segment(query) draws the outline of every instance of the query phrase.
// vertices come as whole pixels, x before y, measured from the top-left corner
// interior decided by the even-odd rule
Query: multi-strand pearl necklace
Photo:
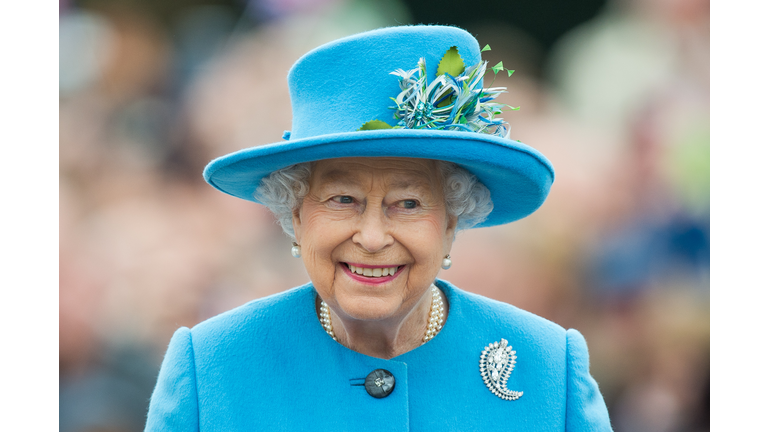
[[[433,284],[431,287],[432,299],[429,317],[429,322],[422,343],[426,343],[436,335],[443,327],[445,320],[445,316],[444,303],[438,288]],[[327,304],[321,300],[320,309],[320,321],[324,329],[334,340],[338,342],[333,329],[329,308]]]
[[[442,329],[445,319],[444,304],[438,288],[434,284],[431,285],[432,299],[429,318],[429,323],[425,334],[423,338],[423,343],[427,342],[435,336]]]

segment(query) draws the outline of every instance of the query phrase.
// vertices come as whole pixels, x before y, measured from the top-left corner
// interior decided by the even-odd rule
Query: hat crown
[[[475,38],[463,29],[445,26],[405,26],[384,28],[344,38],[319,47],[300,58],[290,70],[288,78],[293,114],[291,140],[336,133],[357,131],[366,121],[379,120],[394,126],[394,103],[390,98],[396,97],[400,92],[398,77],[389,74],[397,69],[410,70],[416,68],[420,58],[424,58],[429,83],[435,78],[438,65],[445,53],[452,47],[457,47],[466,67],[481,62],[480,48]]]
[[[476,226],[493,226],[517,220],[535,211],[544,201],[554,179],[554,172],[548,160],[537,151],[519,142],[495,134],[476,132],[459,127],[444,128],[410,127],[358,131],[366,121],[378,120],[393,126],[399,123],[394,117],[395,99],[401,95],[401,76],[390,74],[399,69],[407,72],[419,67],[419,59],[424,58],[425,75],[417,72],[418,79],[435,84],[437,68],[446,53],[455,46],[469,76],[481,60],[479,45],[472,35],[459,28],[440,26],[407,26],[381,29],[348,37],[319,47],[299,59],[290,70],[288,80],[293,111],[293,131],[284,135],[289,140],[244,149],[221,157],[209,163],[204,172],[205,180],[221,191],[247,200],[260,202],[253,192],[264,178],[277,170],[299,163],[343,157],[390,157],[423,158],[453,162],[473,174],[489,189],[494,208],[486,220]],[[480,75],[474,75],[472,82],[473,91],[482,84]],[[423,86],[423,82],[405,78],[407,86]],[[397,114],[402,120],[402,104]]]

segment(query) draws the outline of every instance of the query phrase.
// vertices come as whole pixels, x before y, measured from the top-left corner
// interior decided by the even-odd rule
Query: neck
[[[427,328],[432,300],[431,290],[427,289],[416,305],[407,315],[374,322],[340,317],[331,308],[330,313],[334,332],[338,342],[354,351],[373,357],[388,359],[396,357],[421,345]]]

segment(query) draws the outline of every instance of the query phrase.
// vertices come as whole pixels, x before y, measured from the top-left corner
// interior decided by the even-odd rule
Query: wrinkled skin
[[[297,242],[301,247],[304,264],[319,296],[330,306],[334,330],[340,342],[353,350],[381,358],[390,358],[408,351],[420,345],[426,328],[431,299],[429,288],[439,272],[442,260],[450,252],[457,219],[448,216],[444,201],[441,177],[435,161],[424,159],[394,158],[341,158],[315,162],[310,180],[310,191],[292,217]],[[404,266],[395,277],[385,283],[371,284],[357,280],[344,270],[346,263],[369,265]]]

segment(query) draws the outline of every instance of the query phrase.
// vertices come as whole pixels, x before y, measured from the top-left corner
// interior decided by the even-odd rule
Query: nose
[[[394,243],[394,239],[391,234],[391,227],[381,206],[372,205],[368,205],[360,217],[358,229],[352,237],[352,241],[360,246],[369,253],[375,253]]]

